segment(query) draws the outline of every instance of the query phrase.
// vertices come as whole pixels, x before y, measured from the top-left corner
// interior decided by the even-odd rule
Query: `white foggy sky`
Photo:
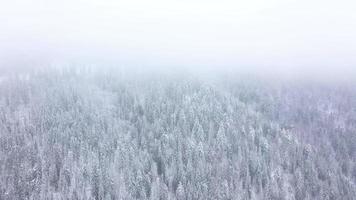
[[[211,0],[112,0],[30,0],[16,0],[6,1],[2,0],[0,8],[0,53],[1,63],[12,62],[47,60],[110,60],[126,65],[196,66],[203,67],[255,67],[266,71],[275,70],[290,72],[307,71],[311,73],[321,69],[331,74],[338,73],[342,75],[356,72],[356,2],[343,0],[336,1],[326,0]]]

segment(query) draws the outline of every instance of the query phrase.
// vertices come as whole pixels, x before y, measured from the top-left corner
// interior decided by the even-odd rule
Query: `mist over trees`
[[[345,85],[332,85],[297,82],[276,82],[239,76],[218,76],[214,79],[184,74],[125,73],[114,69],[69,68],[65,69],[50,69],[23,74],[17,73],[0,77],[0,200],[25,199],[77,199],[114,200],[147,199],[151,200],[230,199],[302,200],[313,199],[325,200],[340,199],[351,200],[356,198],[356,88]]]

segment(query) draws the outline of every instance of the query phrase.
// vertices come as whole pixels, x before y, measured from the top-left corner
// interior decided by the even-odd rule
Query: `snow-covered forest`
[[[266,200],[330,200],[335,199],[351,200],[356,198],[356,88],[348,85],[295,81],[275,81],[250,77],[218,74],[214,79],[191,74],[177,73],[130,73],[112,69],[96,70],[89,68],[68,68],[64,69],[50,69],[22,74],[17,72],[0,77],[0,200],[29,199],[33,200],[62,199],[128,200],[132,199],[173,200],[261,199]]]

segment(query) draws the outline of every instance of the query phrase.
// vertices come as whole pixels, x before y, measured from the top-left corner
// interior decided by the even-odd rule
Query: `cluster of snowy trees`
[[[126,73],[114,70],[96,71],[92,69],[68,68],[3,76],[0,83],[0,200],[25,199],[124,199],[179,200],[202,199],[240,199],[293,200],[314,199],[325,200],[340,199],[351,200],[356,198],[356,88],[344,86],[331,86],[313,83],[306,84],[289,82],[279,83],[233,76],[222,76],[213,80],[197,76],[180,74],[154,74]]]

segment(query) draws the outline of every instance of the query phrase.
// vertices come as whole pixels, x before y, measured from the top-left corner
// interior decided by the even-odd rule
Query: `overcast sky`
[[[201,67],[255,68],[266,71],[282,71],[293,73],[322,71],[330,74],[349,75],[356,72],[356,1],[342,0],[215,0],[86,0],[13,0],[2,2],[0,8],[0,55],[2,67],[12,62],[34,62],[66,60],[82,60],[90,62],[92,60],[108,60],[124,65],[192,66]]]

